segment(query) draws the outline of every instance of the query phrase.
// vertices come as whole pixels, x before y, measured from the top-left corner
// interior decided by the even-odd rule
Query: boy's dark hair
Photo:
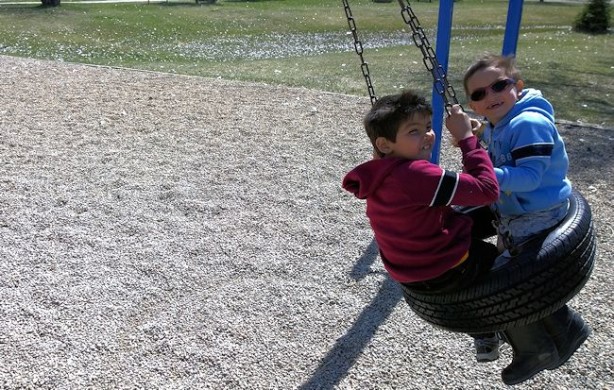
[[[516,81],[520,80],[521,76],[520,72],[517,68],[515,58],[514,56],[508,56],[498,55],[490,53],[486,53],[467,69],[464,76],[463,81],[464,90],[467,96],[471,93],[468,89],[468,79],[477,72],[492,66],[492,67],[501,68],[505,70],[506,75]]]
[[[432,107],[423,97],[418,95],[412,91],[406,90],[399,94],[384,96],[378,100],[364,118],[363,123],[368,136],[375,150],[381,155],[376,146],[376,138],[383,137],[395,143],[397,132],[403,122],[410,119],[417,113],[424,115],[432,115]]]

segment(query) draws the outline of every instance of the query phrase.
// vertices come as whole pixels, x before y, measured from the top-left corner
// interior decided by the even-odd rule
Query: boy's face
[[[376,144],[379,150],[386,154],[386,156],[399,157],[414,160],[430,160],[435,139],[435,135],[432,129],[431,116],[417,113],[409,119],[402,123],[397,131],[396,141],[392,142],[383,137],[377,138]]]
[[[512,80],[506,74],[504,69],[493,67],[489,67],[478,71],[467,80],[467,88],[469,92],[469,106],[478,114],[487,118],[491,123],[495,124],[501,120],[513,107],[518,99],[520,91],[521,91],[524,83],[520,80]]]

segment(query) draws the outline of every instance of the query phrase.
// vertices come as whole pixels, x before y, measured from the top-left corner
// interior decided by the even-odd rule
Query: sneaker
[[[499,357],[499,348],[503,345],[504,341],[496,334],[492,337],[476,338],[474,340],[474,345],[476,349],[476,358],[478,362],[489,362],[497,360]]]

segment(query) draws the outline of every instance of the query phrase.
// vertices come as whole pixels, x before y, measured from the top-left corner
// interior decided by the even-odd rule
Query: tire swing
[[[529,324],[546,317],[561,308],[582,289],[587,282],[593,270],[596,252],[596,242],[590,206],[584,197],[575,188],[569,198],[570,207],[566,218],[546,234],[534,238],[522,245],[519,253],[502,266],[494,268],[486,277],[465,288],[448,292],[430,292],[406,290],[406,301],[414,312],[421,318],[435,326],[449,331],[469,333],[483,333],[504,330]],[[427,69],[432,73],[436,90],[442,97],[447,107],[457,103],[456,96],[434,54],[408,1],[402,11],[405,22],[411,27],[416,45],[421,48]],[[347,0],[343,0],[349,24],[354,37],[356,51],[362,61],[361,68],[367,84],[372,104],[377,100],[373,91],[367,65],[362,56],[362,45],[358,38]],[[468,213],[485,211],[488,207],[462,209],[458,211]],[[496,260],[504,261],[501,257]]]
[[[417,315],[435,326],[453,331],[471,333],[486,333],[529,324],[552,314],[577,294],[587,282],[593,269],[596,250],[596,242],[590,208],[585,199],[578,191],[574,190],[569,198],[570,208],[565,219],[546,236],[529,241],[522,249],[520,253],[503,266],[491,270],[487,278],[477,281],[467,288],[447,293],[426,293],[413,290],[406,290],[408,304]]]

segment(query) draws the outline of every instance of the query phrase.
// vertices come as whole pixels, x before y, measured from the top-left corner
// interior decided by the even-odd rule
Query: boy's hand
[[[453,105],[449,110],[449,114],[446,120],[446,126],[453,138],[452,142],[456,147],[460,141],[473,135],[472,131],[475,124],[472,123],[469,117],[462,109],[459,105]]]
[[[471,120],[472,129],[472,133],[480,138],[484,132],[485,124],[477,119],[470,118],[470,122]]]

